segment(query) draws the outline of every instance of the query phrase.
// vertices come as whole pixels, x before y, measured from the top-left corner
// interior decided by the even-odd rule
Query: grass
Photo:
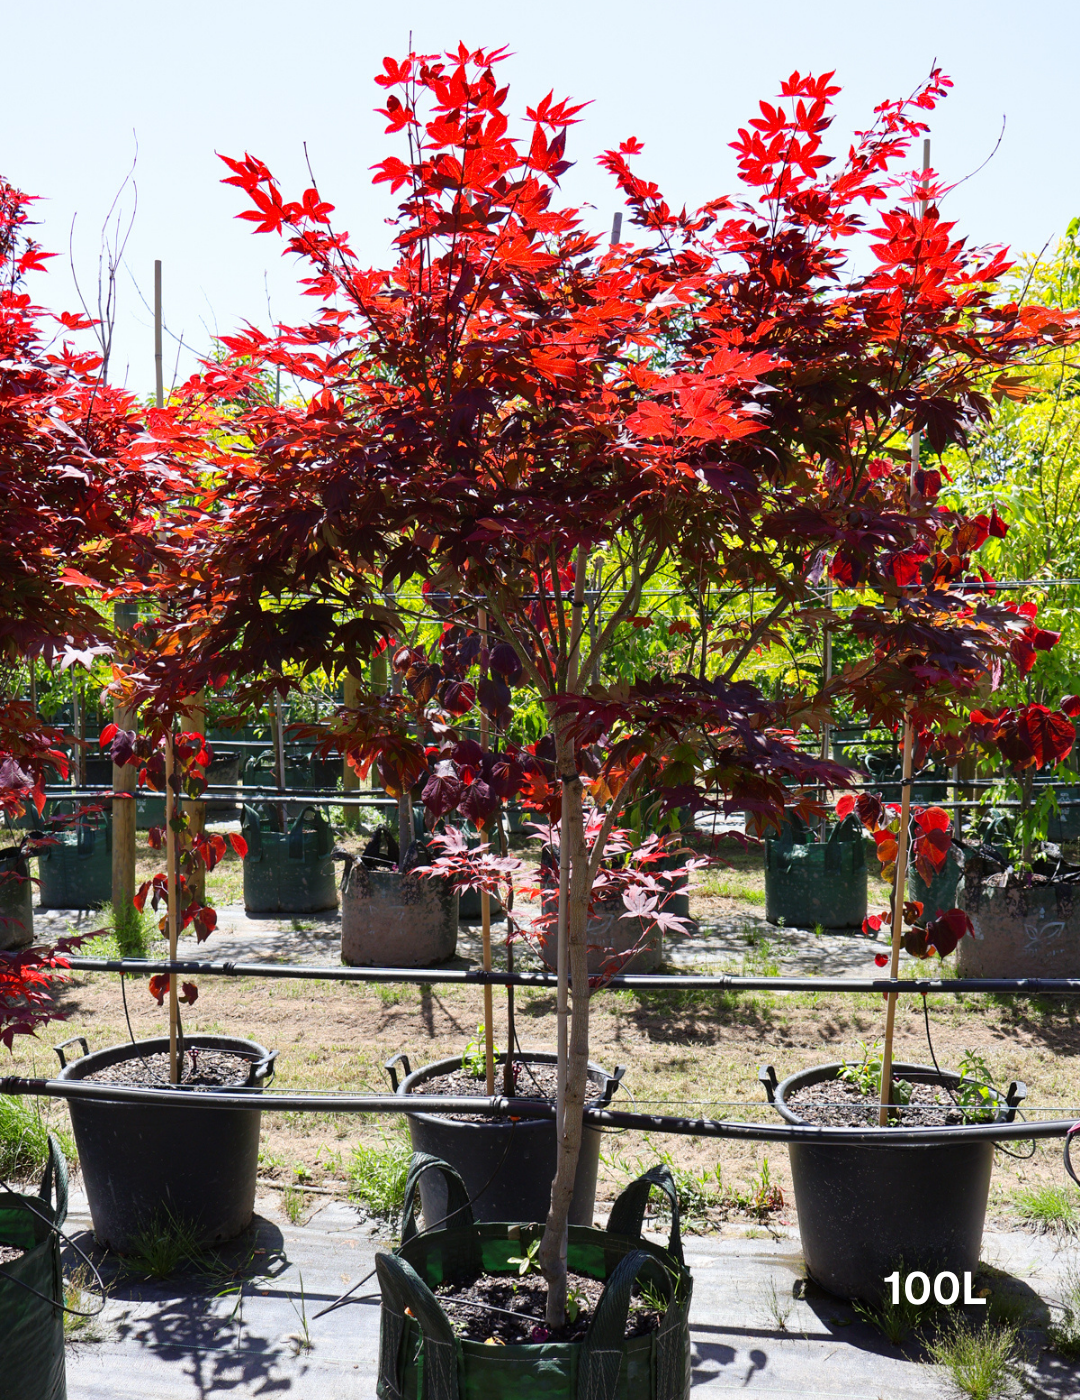
[[[10,1181],[24,1183],[39,1177],[43,1171],[48,1157],[48,1126],[37,1103],[21,1096],[0,1096],[0,1178]],[[56,1134],[66,1157],[70,1160],[75,1156],[74,1142],[69,1134],[59,1130]]]
[[[915,1332],[931,1309],[925,1304],[920,1306],[910,1303],[902,1290],[898,1302],[893,1302],[891,1294],[887,1293],[877,1307],[857,1300],[852,1303],[853,1309],[860,1318],[880,1332],[891,1345],[898,1348],[904,1344],[911,1334]]]
[[[162,1279],[169,1278],[184,1268],[208,1272],[212,1266],[212,1256],[199,1241],[195,1228],[165,1207],[137,1234],[133,1248],[123,1255],[125,1267],[130,1271],[151,1278]]]
[[[993,1328],[985,1323],[977,1328],[962,1319],[956,1319],[928,1344],[929,1355],[945,1372],[956,1392],[972,1400],[1005,1400],[1022,1392],[1022,1369],[1018,1328],[1009,1325]]]
[[[280,1203],[283,1212],[292,1225],[298,1225],[304,1215],[306,1203],[304,1192],[292,1186],[288,1186],[281,1193]]]
[[[1072,1188],[1050,1185],[1042,1185],[1018,1191],[1013,1198],[1021,1219],[1041,1233],[1075,1233],[1078,1214],[1076,1198]]]
[[[101,925],[106,931],[102,936],[87,943],[81,951],[83,955],[113,959],[122,958],[146,958],[161,936],[158,926],[158,916],[148,904],[142,911],[131,908],[118,917],[112,903],[104,903],[99,912]]]
[[[85,1316],[80,1314],[93,1311],[98,1298],[97,1283],[91,1270],[85,1263],[81,1263],[64,1278],[64,1307],[73,1311],[64,1311],[63,1322],[65,1340],[75,1342],[92,1342],[101,1340],[102,1335],[96,1316]]]
[[[1061,1316],[1047,1328],[1047,1337],[1050,1348],[1065,1360],[1073,1362],[1080,1361],[1080,1273],[1075,1268],[1065,1275],[1065,1285],[1061,1306]]]
[[[405,1185],[411,1156],[411,1148],[407,1137],[393,1138],[386,1136],[380,1146],[356,1146],[346,1166],[350,1197],[365,1204],[374,1215],[387,1219],[399,1214],[404,1204]]]

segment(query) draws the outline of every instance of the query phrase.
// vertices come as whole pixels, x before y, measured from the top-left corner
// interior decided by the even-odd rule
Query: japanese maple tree
[[[93,324],[81,315],[49,312],[31,300],[26,278],[46,269],[49,256],[32,237],[32,198],[0,178],[0,554],[4,561],[4,599],[0,614],[0,653],[7,667],[4,693],[0,694],[0,810],[17,815],[30,799],[43,812],[46,782],[69,771],[61,732],[43,723],[15,689],[26,661],[40,658],[63,665],[112,647],[112,628],[101,602],[107,591],[138,590],[138,575],[155,569],[168,545],[155,533],[163,511],[184,487],[181,466],[194,443],[166,414],[144,413],[134,397],[105,382],[99,353],[78,350],[69,338]],[[71,941],[55,949],[0,955],[0,1032],[9,1044],[12,1031],[27,1032],[47,1018],[43,979],[63,965],[62,951]]]
[[[929,745],[970,696],[993,688],[995,667],[1024,629],[1020,618],[963,586],[997,517],[971,520],[938,504],[941,472],[927,463],[909,479],[906,440],[914,428],[936,454],[989,411],[987,376],[1006,394],[1013,359],[1067,329],[1056,314],[994,300],[1005,254],[970,251],[939,216],[937,180],[903,172],[909,146],[949,83],[938,71],[907,101],[884,103],[838,163],[822,147],[836,90],[830,77],[791,76],[735,141],[744,194],[679,211],[633,169],[642,147],[632,139],[601,157],[629,208],[634,235],[612,247],[556,196],[579,107],[548,96],[526,111],[526,136],[513,136],[496,71],[502,52],[459,50],[383,62],[384,117],[403,149],[375,167],[375,182],[401,195],[390,267],[362,267],[318,189],[287,201],[267,166],[251,155],[225,162],[250,205],[241,215],[307,263],[313,320],[269,335],[250,327],[227,340],[231,354],[188,385],[189,403],[226,424],[200,505],[205,517],[172,579],[168,643],[146,659],[129,692],[158,705],[234,673],[252,698],[316,667],[358,672],[365,655],[404,634],[402,594],[411,588],[442,635],[436,646],[395,648],[406,695],[364,698],[335,722],[338,741],[402,790],[427,773],[426,801],[478,816],[515,792],[559,824],[559,1159],[541,1252],[552,1325],[564,1319],[566,1223],[580,1142],[588,1049],[587,911],[620,810],[648,790],[666,806],[745,813],[752,824],[779,823],[787,801],[815,812],[814,790],[845,785],[847,770],[799,750],[797,730],[827,722],[839,701],[877,721],[914,723]],[[594,660],[641,611],[643,593],[662,570],[714,607],[693,668],[606,685],[592,681]],[[825,684],[777,698],[755,681],[755,656],[808,622],[854,639],[858,658]],[[504,741],[516,685],[541,697],[547,717],[546,756]],[[481,708],[495,729],[495,752],[478,759],[453,726]],[[257,388],[268,367],[308,387],[304,403],[270,404]],[[853,272],[850,246],[869,226],[871,270]],[[829,580],[857,605],[833,608],[823,595]],[[589,578],[598,626],[583,623]],[[748,616],[750,589],[768,601]]]

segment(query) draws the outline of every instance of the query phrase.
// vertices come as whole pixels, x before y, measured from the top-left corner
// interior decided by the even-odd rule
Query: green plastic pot
[[[242,831],[249,848],[243,862],[245,910],[250,913],[309,913],[336,908],[338,901],[335,869],[332,857],[333,832],[325,816],[314,807],[306,807],[289,826],[286,834],[272,830],[253,807],[244,805]]]
[[[860,928],[867,914],[867,869],[861,824],[851,815],[835,825],[827,842],[812,841],[812,833],[798,820],[787,819],[778,838],[767,837],[765,843],[766,921],[791,927]]]
[[[543,1234],[541,1224],[474,1223],[468,1199],[458,1174],[439,1159],[416,1155],[407,1182],[400,1248],[376,1255],[381,1298],[378,1397],[387,1400],[591,1400],[689,1400],[691,1381],[689,1322],[692,1280],[682,1255],[676,1188],[667,1167],[656,1167],[626,1188],[616,1201],[606,1230],[569,1226],[567,1260],[571,1269],[606,1282],[586,1337],[581,1342],[542,1342],[497,1346],[459,1339],[433,1289],[448,1281],[470,1282],[480,1274],[516,1276],[519,1268],[510,1256],[520,1256]],[[419,1176],[432,1168],[442,1172],[447,1182],[451,1227],[416,1232],[413,1210]],[[668,1300],[659,1330],[643,1336],[625,1339],[625,1322],[633,1286],[638,1279],[652,1283]],[[666,1249],[642,1238],[641,1228],[649,1193],[654,1185],[668,1195],[672,1213],[671,1235]]]
[[[56,1139],[49,1134],[49,1157],[38,1196],[28,1196],[0,1191],[0,1243],[23,1248],[26,1253],[0,1268],[0,1390],[6,1400],[66,1400],[64,1333],[64,1298],[59,1235],[67,1213],[68,1187],[66,1164]]]

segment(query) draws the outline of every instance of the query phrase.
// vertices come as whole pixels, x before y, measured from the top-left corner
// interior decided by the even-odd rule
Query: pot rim
[[[405,1117],[419,1122],[435,1124],[442,1128],[475,1130],[480,1129],[492,1132],[506,1132],[511,1128],[537,1130],[551,1127],[551,1119],[524,1119],[513,1122],[502,1120],[473,1120],[468,1122],[455,1120],[433,1113],[406,1113]],[[395,1092],[403,1097],[428,1079],[461,1068],[462,1057],[458,1055],[430,1063],[411,1070],[399,1083]],[[604,1088],[616,1078],[601,1066],[590,1060],[587,1065],[589,1082],[601,1084]],[[528,1051],[515,1057],[532,1063],[543,1064],[557,1064],[557,1053],[548,1051]],[[495,1057],[497,1065],[505,1063],[507,1053],[501,1052]]]
[[[791,1074],[778,1084],[774,1092],[773,1106],[785,1121],[799,1126],[816,1126],[789,1107],[786,1101],[787,1096],[802,1088],[837,1078],[840,1071],[849,1065],[859,1067],[860,1061],[842,1061],[811,1067]],[[903,1062],[893,1062],[893,1074],[916,1083],[934,1083],[956,1087],[966,1078],[955,1070],[939,1070],[932,1066]],[[1005,1094],[994,1086],[983,1086],[988,1088],[996,1100],[998,1108],[997,1122],[1009,1121],[1005,1115],[1012,1111]],[[937,1131],[948,1131],[949,1125],[940,1125]],[[889,1134],[892,1130],[888,1127],[879,1129],[884,1134]]]
[[[170,1037],[163,1036],[116,1044],[94,1051],[68,1062],[58,1071],[57,1078],[69,1080],[84,1079],[91,1071],[146,1055],[168,1051],[170,1047]],[[249,1055],[253,1064],[268,1060],[272,1052],[257,1042],[241,1037],[203,1033],[193,1033],[184,1035],[185,1047],[228,1050]]]

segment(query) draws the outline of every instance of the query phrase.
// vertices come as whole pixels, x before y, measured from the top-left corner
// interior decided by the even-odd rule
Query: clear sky
[[[74,218],[73,259],[85,293],[95,299],[100,227],[136,153],[138,206],[121,273],[113,378],[143,393],[153,386],[152,320],[138,295],[152,299],[153,259],[163,259],[166,326],[198,351],[246,318],[266,326],[268,297],[276,320],[297,314],[296,275],[275,240],[235,220],[242,196],[219,183],[224,171],[214,154],[252,152],[267,162],[291,196],[305,186],[304,141],[323,196],[366,260],[384,260],[389,196],[370,185],[370,164],[395,150],[372,111],[382,96],[371,80],[385,54],[404,55],[411,29],[416,50],[508,44],[515,56],[502,66],[515,113],[547,92],[594,102],[571,135],[568,155],[578,163],[564,180],[568,202],[594,204],[598,226],[608,227],[617,199],[594,155],[633,134],[646,144],[636,168],[659,183],[672,204],[697,202],[735,188],[730,139],[787,73],[835,70],[844,88],[834,129],[837,152],[879,99],[907,95],[937,60],[957,85],[932,120],[933,164],[949,180],[962,178],[985,161],[1007,122],[995,159],[951,196],[944,210],[973,241],[1037,251],[1080,213],[1077,96],[1080,0],[1046,0],[1036,8],[987,0],[910,0],[901,6],[866,0],[661,0],[536,0],[532,3],[416,0],[187,0],[167,6],[119,0],[55,0],[19,7],[9,0],[3,13],[4,113],[0,125],[0,173],[41,197],[39,239],[62,256],[30,288],[36,298],[57,309],[76,304],[66,255]],[[176,340],[166,341],[166,383],[173,375]],[[182,376],[195,366],[186,350],[178,364]]]

